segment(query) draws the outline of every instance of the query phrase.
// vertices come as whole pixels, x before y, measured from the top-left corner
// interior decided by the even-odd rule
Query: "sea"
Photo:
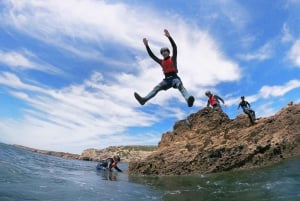
[[[201,174],[186,176],[131,176],[127,175],[128,163],[121,163],[117,166],[125,172],[108,172],[96,170],[97,162],[68,159],[32,152],[10,145],[0,143],[0,201],[116,201],[151,201],[155,200],[170,201],[300,201],[300,158],[287,159],[281,163],[268,167],[245,171],[238,171],[208,174]]]

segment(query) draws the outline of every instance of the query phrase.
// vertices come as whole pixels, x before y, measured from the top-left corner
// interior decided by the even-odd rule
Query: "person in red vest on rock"
[[[148,40],[144,37],[143,42],[150,57],[161,66],[165,77],[158,85],[153,88],[153,90],[148,93],[145,97],[141,97],[137,92],[134,92],[134,95],[138,102],[142,105],[143,105],[149,100],[155,96],[159,91],[163,90],[167,90],[171,88],[172,87],[178,89],[182,95],[185,99],[189,107],[192,107],[194,102],[194,97],[189,95],[182,82],[180,78],[177,74],[178,73],[177,66],[177,47],[168,30],[166,28],[164,31],[165,36],[166,36],[169,40],[172,46],[172,56],[170,56],[170,51],[168,47],[161,48],[160,52],[163,58],[164,59],[160,59],[154,55],[150,48],[148,44]]]
[[[210,92],[212,91],[206,91],[205,94],[208,98],[207,105],[207,107],[211,106],[215,109],[219,109],[222,110],[220,103],[220,101],[222,102],[225,107],[225,103],[223,99],[217,95],[214,95]]]

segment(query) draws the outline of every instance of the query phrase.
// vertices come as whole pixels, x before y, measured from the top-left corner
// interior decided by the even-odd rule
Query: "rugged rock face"
[[[119,155],[121,158],[121,162],[128,162],[132,160],[138,161],[143,159],[145,158],[155,151],[157,147],[155,146],[112,146],[104,149],[92,149],[94,148],[84,150],[81,154],[80,157],[81,160],[86,160],[99,161],[115,155]]]
[[[256,120],[255,124],[251,126],[249,119],[245,114],[240,115],[234,120],[229,119],[227,115],[221,111],[209,108],[205,108],[189,116],[188,119],[191,124],[190,127],[184,119],[175,123],[173,131],[163,134],[156,151],[143,160],[139,161],[131,161],[129,164],[129,174],[136,175],[184,175],[198,173],[208,173],[225,171],[237,169],[248,169],[258,167],[267,166],[293,156],[300,155],[300,104],[294,105],[290,104],[282,109],[273,116]]]

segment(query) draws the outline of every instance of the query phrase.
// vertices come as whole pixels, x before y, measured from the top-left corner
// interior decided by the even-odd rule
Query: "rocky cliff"
[[[157,146],[111,146],[103,149],[99,149],[91,148],[85,150],[80,154],[75,154],[63,152],[60,152],[44,150],[32,148],[20,145],[14,145],[14,146],[30,151],[42,154],[45,154],[64,158],[68,158],[82,160],[95,161],[99,161],[115,155],[119,155],[121,158],[121,162],[128,162],[132,160],[136,161],[145,158],[156,150]]]
[[[239,169],[247,169],[265,166],[273,164],[293,156],[300,155],[300,104],[295,105],[290,104],[271,117],[257,119],[255,124],[251,126],[247,116],[243,114],[232,120],[222,111],[209,108],[204,108],[195,113],[191,114],[188,118],[190,125],[184,120],[176,122],[172,131],[163,134],[156,151],[143,160],[129,162],[129,174],[140,175],[184,175],[198,173],[208,173],[225,171]]]
[[[96,149],[92,148],[84,150],[81,154],[80,157],[81,160],[86,160],[99,161],[115,155],[119,155],[121,158],[121,162],[128,162],[133,161],[131,160],[137,161],[141,160],[145,158],[155,151],[157,147],[155,146],[111,146],[104,149]]]

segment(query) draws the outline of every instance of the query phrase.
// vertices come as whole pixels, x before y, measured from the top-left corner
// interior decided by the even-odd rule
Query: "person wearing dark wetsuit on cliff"
[[[185,99],[189,107],[192,107],[194,102],[194,97],[189,95],[189,94],[183,85],[183,84],[180,78],[177,74],[178,73],[177,66],[177,47],[169,32],[165,28],[164,33],[165,35],[169,40],[172,46],[172,56],[170,56],[170,50],[167,48],[161,48],[160,52],[164,59],[160,59],[154,55],[150,48],[148,44],[148,40],[144,37],[143,42],[150,57],[161,66],[165,77],[158,85],[153,88],[153,90],[148,93],[145,97],[141,97],[137,92],[133,92],[135,97],[141,105],[143,105],[149,100],[155,96],[159,91],[163,90],[167,90],[171,88],[171,87],[176,88],[177,88]]]
[[[96,169],[101,170],[107,170],[112,171],[112,168],[116,169],[118,172],[122,172],[122,170],[118,168],[117,164],[118,164],[119,161],[120,163],[120,158],[119,156],[115,156],[112,158],[108,158],[104,160],[100,161],[101,162],[97,164]]]
[[[241,101],[238,106],[238,113],[239,115],[239,110],[240,106],[242,108],[244,113],[247,114],[250,120],[251,124],[254,124],[256,118],[255,115],[255,111],[251,109],[251,106],[249,102],[245,100],[245,97],[243,96],[241,96]]]
[[[223,104],[224,106],[225,104],[225,103],[223,99],[219,96],[218,95],[214,95],[210,92],[212,91],[206,91],[205,94],[208,98],[207,105],[208,108],[211,105],[214,109],[218,109],[222,110],[220,103],[220,100]]]

